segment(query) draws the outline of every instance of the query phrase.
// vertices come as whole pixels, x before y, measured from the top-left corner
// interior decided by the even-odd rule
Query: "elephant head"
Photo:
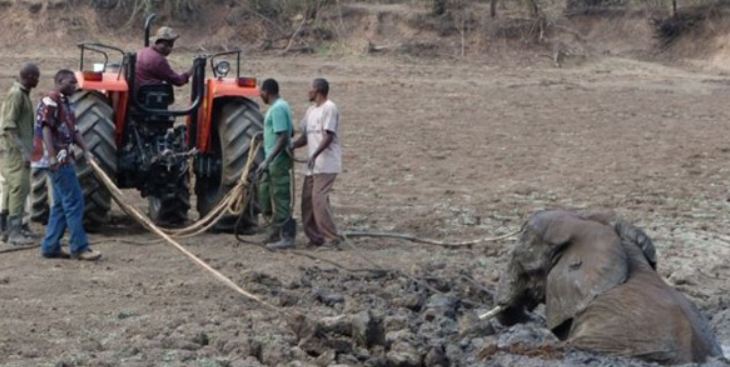
[[[525,320],[526,312],[545,302],[548,327],[560,338],[566,337],[573,317],[584,309],[598,295],[626,281],[629,273],[628,256],[622,245],[622,241],[636,244],[640,241],[646,257],[656,263],[653,244],[641,230],[611,217],[557,210],[537,212],[530,217],[523,227],[518,245],[514,248],[506,270],[500,278],[496,302],[505,309],[498,316],[499,321],[507,326]]]

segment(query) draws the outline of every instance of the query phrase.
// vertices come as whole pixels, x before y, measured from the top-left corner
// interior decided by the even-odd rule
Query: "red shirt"
[[[42,131],[44,127],[49,127],[51,131],[51,138],[55,151],[58,152],[63,149],[69,150],[74,141],[74,136],[77,130],[74,112],[66,96],[58,92],[53,91],[43,98],[39,104],[36,113],[32,159],[31,157],[33,167],[46,168],[49,164],[48,153],[44,146],[43,135]],[[73,162],[73,157],[71,156],[68,162]]]
[[[165,56],[161,54],[151,47],[147,47],[138,52],[137,56],[136,71],[136,88],[146,85],[168,83],[177,86],[181,86],[187,83],[190,76],[187,72],[180,74],[175,73],[172,69]]]

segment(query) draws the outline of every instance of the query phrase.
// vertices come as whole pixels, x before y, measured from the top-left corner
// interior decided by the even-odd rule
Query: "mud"
[[[603,58],[575,68],[555,69],[547,63],[524,68],[467,61],[311,56],[307,57],[252,57],[246,60],[244,74],[279,78],[284,97],[293,105],[295,117],[304,113],[309,79],[323,74],[332,81],[332,98],[341,107],[346,168],[336,183],[333,203],[340,228],[391,230],[436,238],[460,240],[512,232],[534,210],[542,208],[611,208],[646,229],[657,245],[659,274],[691,298],[710,319],[723,345],[730,346],[730,321],[728,288],[730,245],[728,192],[730,145],[727,140],[727,98],[730,82],[725,74],[677,68],[617,58]],[[180,255],[128,221],[115,209],[115,227],[92,234],[93,245],[105,254],[98,264],[41,260],[35,251],[0,254],[0,366],[465,366],[650,366],[644,363],[565,349],[545,330],[539,311],[531,323],[507,329],[477,320],[476,315],[493,307],[492,294],[512,242],[508,240],[471,248],[447,249],[383,239],[359,239],[349,249],[304,250],[352,269],[373,268],[362,256],[384,268],[411,274],[418,282],[393,272],[346,271],[325,262],[237,243],[231,235],[208,234],[182,243],[246,289],[289,312],[306,316],[316,327],[298,336],[287,320],[227,290]],[[41,51],[0,56],[0,89],[8,88],[14,68],[24,59],[44,59],[42,90],[50,87],[49,77],[57,68],[75,66],[75,53],[53,49],[46,59]],[[193,55],[175,55],[173,62],[179,70],[186,66]],[[146,203],[130,190],[125,195],[140,208]],[[706,366],[723,366],[728,362],[713,361]]]

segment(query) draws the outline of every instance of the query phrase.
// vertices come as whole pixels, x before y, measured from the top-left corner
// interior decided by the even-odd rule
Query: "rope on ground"
[[[16,252],[21,251],[34,249],[38,249],[40,247],[36,244],[28,246],[16,246],[5,248],[0,249],[0,254],[7,253]]]
[[[356,231],[348,231],[343,233],[343,236],[347,238],[367,237],[382,238],[392,238],[410,241],[412,242],[436,246],[447,247],[468,247],[483,243],[494,242],[511,238],[520,233],[521,229],[496,237],[486,237],[473,240],[458,242],[448,242],[422,238],[408,234],[384,232]]]
[[[225,285],[239,294],[279,314],[283,314],[288,316],[284,311],[242,288],[187,249],[153,223],[144,215],[135,208],[129,205],[123,200],[123,196],[121,191],[98,165],[95,160],[90,160],[89,163],[97,176],[104,184],[110,192],[113,198],[124,212],[128,214],[146,228],[163,239],[198,265]]]

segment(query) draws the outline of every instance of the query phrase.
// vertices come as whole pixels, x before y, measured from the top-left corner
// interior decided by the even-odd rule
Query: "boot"
[[[8,213],[7,211],[3,211],[1,212],[0,213],[0,234],[2,241],[3,242],[7,242],[8,238],[7,237],[8,224],[7,221],[8,217]]]
[[[32,231],[28,223],[24,223],[21,227],[21,232],[27,237],[31,238],[35,240],[39,240],[41,237],[37,234]]]
[[[18,246],[26,246],[34,243],[36,241],[31,238],[24,235],[22,231],[22,218],[19,216],[9,216],[8,219],[8,232],[7,230],[8,239],[7,243],[11,245]]]
[[[266,245],[266,248],[270,250],[280,250],[289,249],[295,247],[296,223],[292,217],[283,224],[281,229],[279,233],[280,233],[281,240],[275,242],[271,242]]]
[[[294,238],[285,236],[282,236],[282,237],[279,241],[270,243],[266,245],[266,249],[274,251],[275,250],[283,250],[292,248],[296,245],[295,244]]]

